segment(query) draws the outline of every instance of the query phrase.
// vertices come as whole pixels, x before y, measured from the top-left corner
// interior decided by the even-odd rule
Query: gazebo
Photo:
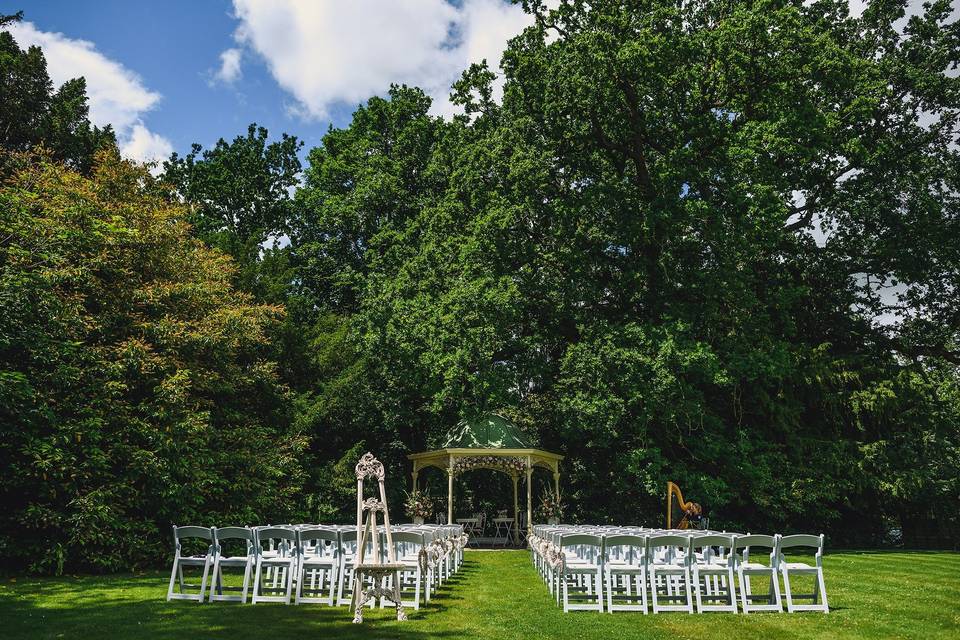
[[[529,534],[532,523],[532,472],[537,467],[553,472],[554,490],[559,500],[559,463],[563,459],[561,455],[530,447],[518,428],[502,416],[495,414],[488,414],[478,418],[461,420],[449,433],[442,449],[412,454],[407,456],[413,463],[412,480],[415,491],[420,470],[430,467],[446,470],[448,478],[448,497],[447,524],[453,524],[453,489],[455,476],[464,471],[476,469],[488,469],[509,474],[513,481],[514,513],[514,540],[519,538],[518,484],[521,475],[525,475],[527,496],[526,509],[526,521]]]

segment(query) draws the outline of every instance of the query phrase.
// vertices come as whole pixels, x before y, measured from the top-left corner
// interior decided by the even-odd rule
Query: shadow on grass
[[[129,638],[199,638],[262,639],[265,635],[280,638],[298,637],[369,638],[386,638],[400,640],[425,640],[429,638],[461,638],[468,634],[457,629],[439,628],[431,623],[431,616],[441,613],[461,597],[440,593],[420,610],[407,609],[409,621],[397,623],[394,608],[365,608],[365,624],[354,625],[349,607],[331,607],[319,604],[287,605],[276,603],[251,604],[166,601],[166,580],[160,573],[143,576],[114,576],[108,580],[97,578],[24,580],[14,592],[0,588],[0,637],[10,640],[42,638],[61,639],[101,637],[122,640]],[[118,589],[118,577],[124,584]]]

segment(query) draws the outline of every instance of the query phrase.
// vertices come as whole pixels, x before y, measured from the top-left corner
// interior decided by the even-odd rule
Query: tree
[[[100,152],[90,177],[84,177],[47,158],[14,157],[16,171],[0,191],[0,297],[5,311],[0,319],[0,463],[5,475],[0,490],[0,556],[5,566],[47,572],[78,569],[112,571],[153,564],[169,554],[169,524],[284,521],[302,513],[300,453],[306,444],[292,426],[290,393],[280,384],[267,335],[282,318],[282,308],[257,304],[229,284],[235,268],[229,258],[192,238],[181,207],[171,205],[165,189],[142,167],[120,160],[116,152]]]
[[[302,294],[310,298],[317,307],[350,313],[356,310],[372,265],[391,259],[390,248],[401,245],[398,236],[417,213],[444,185],[444,177],[435,173],[430,165],[443,122],[427,114],[432,100],[419,89],[396,85],[391,87],[388,99],[376,97],[357,109],[346,129],[332,129],[323,139],[322,145],[310,151],[302,189],[298,190],[298,215],[291,235],[298,265]]]
[[[892,391],[898,411],[923,413],[927,430],[945,419],[955,433],[955,414],[927,402],[931,386],[893,382],[955,365],[960,327],[955,294],[960,283],[957,151],[960,81],[947,73],[960,59],[960,25],[950,21],[949,2],[935,2],[897,31],[904,3],[873,4],[860,19],[849,17],[847,2],[671,3],[587,3],[571,0],[549,10],[541,2],[524,2],[536,24],[512,40],[504,55],[504,104],[492,102],[492,75],[483,64],[472,67],[455,89],[468,114],[437,130],[427,158],[407,147],[350,146],[367,110],[312,157],[306,187],[323,186],[311,196],[320,265],[308,280],[352,310],[364,357],[378,363],[381,383],[421,427],[402,441],[433,440],[449,416],[479,408],[500,408],[570,455],[572,502],[589,521],[618,518],[625,502],[648,514],[659,514],[665,480],[676,479],[731,528],[806,526],[869,539],[888,527],[877,477],[865,478],[856,464],[872,444],[890,441],[893,425],[860,396]],[[928,482],[954,488],[946,466],[925,465]],[[417,166],[416,181],[396,180],[382,167]]]
[[[5,152],[30,150],[38,145],[43,145],[51,151],[54,158],[64,162],[81,173],[88,173],[91,169],[94,155],[98,149],[116,146],[116,138],[110,125],[100,129],[89,122],[85,80],[81,77],[67,81],[55,91],[47,73],[46,60],[40,48],[35,46],[23,51],[8,31],[0,31],[0,145]],[[0,16],[0,28],[20,20],[23,16],[21,12],[11,16]]]
[[[173,185],[189,209],[188,221],[192,224],[197,237],[232,256],[240,267],[237,285],[264,300],[282,303],[289,281],[286,251],[275,245],[287,232],[291,214],[292,190],[297,184],[301,165],[297,154],[302,145],[296,137],[283,134],[280,140],[268,143],[268,130],[251,123],[245,136],[237,136],[231,143],[220,138],[213,149],[205,150],[198,144],[194,144],[190,153],[183,157],[175,153],[164,164],[163,179]],[[263,247],[269,241],[275,246]]]

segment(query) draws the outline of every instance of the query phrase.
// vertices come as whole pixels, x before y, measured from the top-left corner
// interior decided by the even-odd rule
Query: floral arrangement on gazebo
[[[423,520],[430,518],[434,509],[434,500],[426,491],[415,490],[406,494],[405,507],[406,514],[411,518]]]
[[[467,456],[454,459],[454,473],[459,473],[479,468],[503,470],[509,472],[523,473],[526,469],[526,460],[522,457],[486,456]]]
[[[561,496],[549,490],[545,490],[542,494],[540,500],[540,504],[538,510],[540,517],[551,523],[557,523],[562,516],[564,509]]]

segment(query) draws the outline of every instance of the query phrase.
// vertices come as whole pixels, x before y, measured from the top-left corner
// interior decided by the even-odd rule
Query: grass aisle
[[[160,573],[130,576],[7,579],[0,586],[0,638],[12,640],[43,638],[229,638],[233,640],[292,637],[421,639],[436,638],[526,639],[700,638],[744,640],[862,638],[894,638],[955,639],[960,637],[960,580],[960,555],[947,553],[838,553],[827,556],[827,586],[832,610],[830,614],[711,614],[703,615],[618,613],[614,615],[585,612],[562,614],[529,563],[528,554],[522,551],[468,552],[462,572],[442,588],[439,598],[401,625],[390,619],[393,610],[374,610],[367,614],[367,635],[351,623],[347,609],[314,605],[290,606],[267,604],[241,606],[229,603],[165,603],[166,576]]]

